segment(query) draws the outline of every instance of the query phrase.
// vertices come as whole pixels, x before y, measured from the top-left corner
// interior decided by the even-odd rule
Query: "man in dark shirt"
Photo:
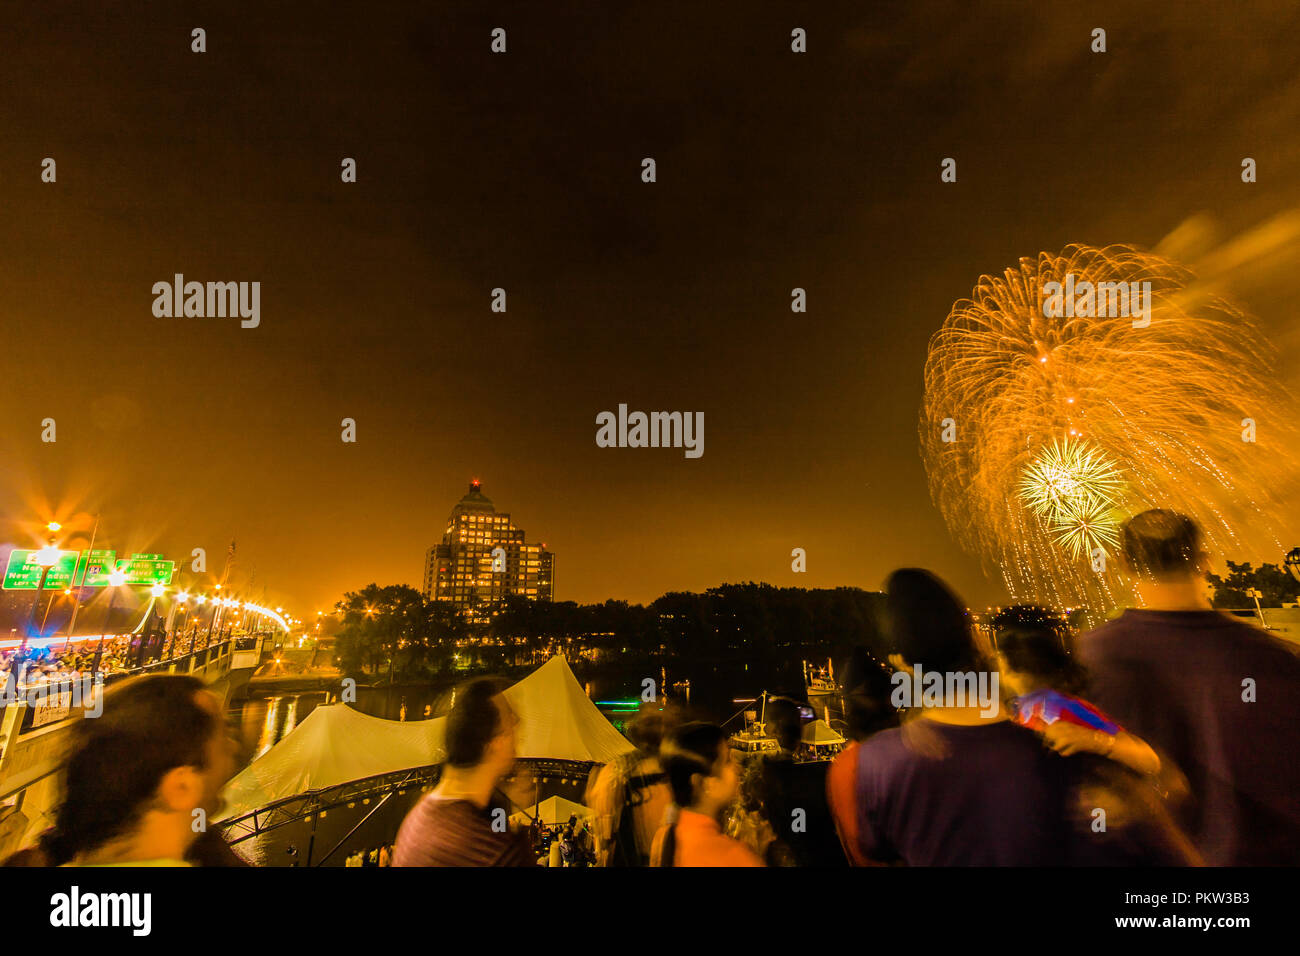
[[[1213,865],[1300,864],[1300,658],[1290,646],[1232,616],[1211,610],[1204,579],[1209,563],[1199,530],[1191,519],[1169,511],[1151,510],[1135,516],[1123,527],[1123,555],[1127,570],[1135,577],[1143,610],[1131,610],[1080,639],[1079,654],[1092,676],[1091,700],[1182,768],[1191,793],[1181,821],[1206,862]]]
[[[493,804],[497,786],[514,765],[516,716],[501,693],[502,686],[491,678],[473,681],[461,691],[447,720],[445,742],[447,754],[439,785],[410,811],[398,832],[392,866],[535,866],[536,862],[525,834],[508,829],[506,808]]]
[[[1014,723],[1002,709],[993,675],[977,649],[966,610],[938,579],[921,570],[905,569],[892,574],[887,584],[888,635],[895,651],[889,661],[900,673],[911,674],[914,664],[929,674],[985,674],[985,700],[911,701],[909,718],[903,727],[881,731],[857,746],[853,799],[833,799],[839,829],[855,862],[904,862],[910,865],[1047,865],[1069,863],[1071,838],[1067,819],[1065,761],[1048,751],[1033,732]]]

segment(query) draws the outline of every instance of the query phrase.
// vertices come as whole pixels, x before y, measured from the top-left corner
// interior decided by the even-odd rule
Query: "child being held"
[[[1017,722],[1039,733],[1047,746],[1063,756],[1090,755],[1103,759],[1091,771],[1082,766],[1078,787],[1079,806],[1090,815],[1099,807],[1107,808],[1107,824],[1116,831],[1116,840],[1095,841],[1099,854],[1093,862],[1114,863],[1114,853],[1129,854],[1134,863],[1152,862],[1177,865],[1200,865],[1202,859],[1169,814],[1166,803],[1183,799],[1186,785],[1179,770],[1161,759],[1147,742],[1123,729],[1115,720],[1079,695],[1087,679],[1082,667],[1068,654],[1062,634],[1047,624],[1023,624],[1000,628],[995,639],[1001,682]]]
[[[1010,693],[1017,722],[1040,733],[1050,748],[1065,756],[1081,753],[1092,753],[1114,760],[1145,776],[1156,776],[1161,770],[1160,758],[1145,741],[1127,732],[1105,713],[1078,695],[1086,679],[1083,670],[1067,652],[1060,634],[1045,625],[1019,625],[1001,629],[997,634],[996,645],[1002,685]]]

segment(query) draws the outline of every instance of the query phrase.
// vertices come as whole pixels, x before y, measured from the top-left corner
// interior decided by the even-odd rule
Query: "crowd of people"
[[[132,635],[123,635],[105,639],[102,649],[97,641],[83,643],[70,648],[56,647],[52,645],[38,648],[23,644],[0,651],[0,675],[13,675],[13,680],[23,687],[34,687],[43,684],[74,681],[97,672],[104,675],[122,672],[132,668]]]
[[[0,650],[0,675],[12,674],[16,682],[22,674],[21,686],[29,687],[47,683],[66,682],[95,674],[108,675],[128,672],[141,666],[140,637],[131,633],[103,638],[81,639],[74,645],[52,643],[39,648],[23,642],[11,648]],[[158,659],[163,652],[176,653],[188,649],[188,639],[178,635],[165,643],[161,637],[146,646],[147,659]],[[208,645],[200,635],[197,640],[198,650]]]
[[[1122,529],[1122,551],[1142,603],[1078,639],[1048,624],[1014,623],[984,640],[960,600],[934,575],[919,569],[897,570],[886,582],[888,662],[856,653],[845,679],[850,744],[831,763],[796,760],[801,718],[797,704],[776,701],[767,719],[779,747],[742,766],[722,726],[646,712],[629,729],[634,751],[598,769],[587,790],[590,818],[554,828],[511,826],[503,788],[515,765],[517,718],[496,679],[476,679],[458,692],[445,726],[446,755],[438,784],[407,813],[391,850],[392,866],[658,866],[1268,865],[1300,863],[1300,658],[1291,646],[1240,620],[1211,610],[1202,584],[1209,560],[1198,528],[1182,515],[1156,509],[1134,517]],[[78,722],[65,770],[65,797],[52,830],[10,864],[238,865],[219,837],[192,822],[215,813],[236,753],[215,697],[191,676],[145,676],[112,687],[102,718]],[[939,691],[898,707],[894,674],[940,674]],[[956,693],[954,676],[994,675],[992,700]]]
[[[571,815],[566,824],[546,826],[535,820],[527,829],[531,837],[534,853],[538,855],[537,864],[552,867],[583,867],[595,865],[594,839],[589,824],[585,821],[579,821],[577,815]]]
[[[392,859],[393,845],[384,843],[382,846],[359,849],[347,856],[344,863],[345,867],[388,867],[392,865]]]

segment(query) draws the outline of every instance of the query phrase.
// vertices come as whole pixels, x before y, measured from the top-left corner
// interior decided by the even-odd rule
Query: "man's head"
[[[82,718],[74,727],[72,746],[65,762],[65,795],[56,820],[57,844],[67,859],[90,853],[110,843],[127,842],[147,830],[183,847],[193,842],[220,807],[220,790],[235,768],[236,743],[227,731],[218,699],[196,678],[178,675],[157,675],[132,678],[106,691],[101,716]]]
[[[1208,555],[1204,548],[1200,529],[1192,519],[1172,511],[1161,509],[1151,509],[1134,516],[1122,528],[1121,537],[1126,568],[1141,580],[1162,583],[1176,582],[1202,577],[1208,570]]]
[[[630,740],[644,756],[656,756],[666,735],[671,730],[672,722],[663,711],[643,709],[627,728],[627,734]]]
[[[956,596],[932,573],[919,569],[901,569],[892,573],[886,583],[886,600],[887,634],[892,645],[891,664],[908,666],[919,665],[926,671],[964,672],[978,669],[981,656],[975,642],[969,616]]]
[[[787,698],[779,697],[770,700],[766,705],[765,720],[769,730],[776,739],[783,751],[792,752],[797,749],[801,739],[802,729],[802,721],[799,705]]]
[[[875,658],[867,648],[859,645],[854,648],[844,673],[844,689],[845,719],[848,725],[849,735],[853,740],[863,740],[875,732],[898,723],[897,712],[890,699],[893,686],[890,667]]]
[[[739,792],[740,774],[729,747],[727,733],[716,725],[697,722],[691,722],[676,728],[671,737],[664,742],[661,755],[675,803],[680,807],[694,807],[709,815],[715,814],[733,801]]]
[[[470,682],[458,691],[455,703],[447,719],[445,738],[447,765],[458,770],[490,769],[496,778],[508,773],[516,758],[515,742],[518,719],[503,695],[505,685],[496,678],[480,678]]]

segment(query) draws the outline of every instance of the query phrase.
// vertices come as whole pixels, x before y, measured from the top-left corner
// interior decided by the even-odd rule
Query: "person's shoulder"
[[[881,731],[860,742],[852,758],[852,772],[856,779],[866,775],[874,777],[888,776],[893,772],[911,763],[918,755],[909,747],[902,726]]]
[[[727,838],[730,845],[719,861],[719,865],[730,867],[765,867],[764,861],[745,845],[737,840]]]
[[[1089,648],[1105,647],[1116,642],[1122,641],[1132,633],[1135,623],[1129,612],[1125,612],[1080,635],[1078,639],[1078,646],[1081,650]]]
[[[871,755],[894,752],[904,749],[904,742],[902,726],[882,730],[857,743],[854,752],[856,759],[861,759]]]
[[[1290,675],[1300,675],[1300,647],[1246,621],[1223,614],[1227,622],[1222,633],[1235,649],[1242,649],[1264,661],[1274,668]]]

